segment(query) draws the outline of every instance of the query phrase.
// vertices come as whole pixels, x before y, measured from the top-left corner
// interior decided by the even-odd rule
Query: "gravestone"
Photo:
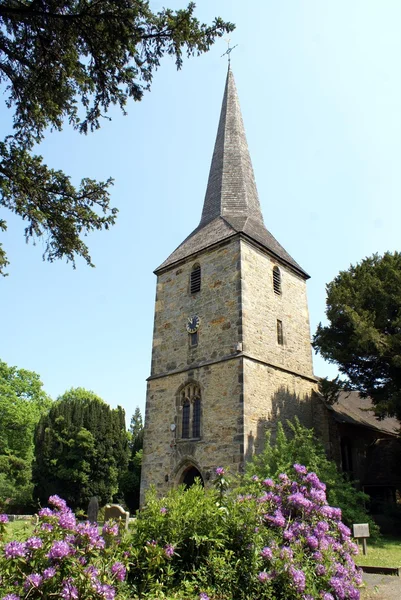
[[[123,507],[117,504],[108,504],[105,508],[105,517],[104,515],[105,522],[111,519],[117,521],[121,521],[124,525],[125,529],[128,529],[129,517],[129,512],[124,510]]]
[[[95,496],[90,499],[88,507],[87,514],[88,520],[92,523],[97,523],[99,507],[98,498]]]

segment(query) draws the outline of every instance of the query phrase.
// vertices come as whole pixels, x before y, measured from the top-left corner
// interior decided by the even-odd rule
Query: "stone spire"
[[[201,227],[217,217],[251,217],[259,221],[263,227],[263,220],[251,161],[248,149],[234,78],[230,68],[227,77],[219,124],[200,224]]]
[[[227,77],[220,118],[201,219],[198,226],[155,272],[158,273],[174,264],[239,233],[265,249],[274,257],[285,263],[303,277],[308,278],[307,274],[285,250],[265,227],[260,205],[251,161],[248,148],[233,74],[229,67]]]

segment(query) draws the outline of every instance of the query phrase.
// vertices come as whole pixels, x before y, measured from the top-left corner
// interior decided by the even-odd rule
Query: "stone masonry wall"
[[[292,271],[245,241],[241,242],[241,256],[243,299],[243,349],[245,354],[262,361],[285,368],[293,372],[308,376],[313,378],[312,353],[311,349],[309,317],[306,290],[306,281]],[[277,295],[273,289],[273,266],[278,266],[281,273],[282,295]],[[277,341],[277,318],[283,322],[284,345],[279,345]]]
[[[240,243],[238,238],[211,251],[202,253],[197,257],[187,261],[159,275],[157,285],[151,375],[173,372],[209,360],[215,360],[233,354],[237,343],[240,314],[239,266],[240,262]],[[189,335],[186,330],[187,318],[197,314],[201,321],[198,346],[192,350],[189,346]],[[190,295],[190,274],[194,264],[201,264],[201,292]]]
[[[238,470],[242,458],[243,426],[241,395],[242,383],[242,358],[235,358],[216,364],[169,376],[149,380],[146,409],[146,430],[144,442],[144,455],[142,469],[141,496],[150,485],[155,485],[160,493],[164,493],[171,487],[180,483],[182,474],[186,466],[191,463],[197,467],[207,484],[206,474],[220,465],[231,465],[233,471]],[[182,386],[194,381],[200,385],[202,398],[202,415],[201,440],[177,440],[178,426],[173,433],[169,427],[174,422],[177,426],[182,414],[177,404],[177,395]]]
[[[266,429],[270,431],[274,439],[278,419],[285,424],[286,419],[293,420],[296,415],[304,426],[312,427],[312,404],[311,400],[312,390],[317,386],[312,380],[303,378],[297,375],[276,369],[248,359],[244,359],[244,438],[245,460],[249,460],[253,453],[259,453],[263,448]]]

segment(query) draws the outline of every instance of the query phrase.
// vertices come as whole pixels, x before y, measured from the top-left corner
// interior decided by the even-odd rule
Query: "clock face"
[[[190,317],[189,316],[186,326],[188,333],[195,333],[198,329],[200,325],[200,319],[197,315]]]

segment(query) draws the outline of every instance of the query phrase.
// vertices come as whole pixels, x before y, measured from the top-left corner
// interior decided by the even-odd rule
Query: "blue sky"
[[[196,11],[200,19],[209,22],[217,15],[236,23],[238,29],[231,35],[232,45],[238,44],[231,57],[265,222],[270,231],[311,276],[308,291],[312,334],[325,314],[325,285],[341,270],[371,254],[400,249],[401,195],[401,3],[397,0],[339,0],[335,2],[283,0],[258,0],[247,4],[240,0],[201,0]],[[7,218],[10,229],[1,237],[11,262],[9,277],[0,280],[1,327],[0,358],[8,363],[39,372],[48,393],[55,398],[73,385],[91,389],[112,405],[124,405],[129,420],[137,404],[144,410],[146,378],[149,374],[156,278],[152,272],[199,223],[226,76],[225,42],[221,40],[206,55],[186,61],[182,70],[177,72],[171,59],[164,59],[150,91],[141,103],[128,105],[128,117],[112,111],[113,122],[105,121],[101,130],[85,137],[69,130],[48,135],[40,150],[50,166],[66,170],[77,184],[82,177],[115,178],[111,203],[120,209],[117,225],[109,231],[90,235],[88,242],[96,270],[79,261],[75,271],[63,262],[50,264],[41,262],[42,246],[25,245],[22,222],[0,208],[0,218]],[[315,356],[315,375],[332,375],[336,370]],[[10,115],[3,105],[0,124],[1,136],[9,132]],[[180,1],[165,2],[174,9],[184,6]],[[162,7],[162,2],[150,2],[154,8]]]

